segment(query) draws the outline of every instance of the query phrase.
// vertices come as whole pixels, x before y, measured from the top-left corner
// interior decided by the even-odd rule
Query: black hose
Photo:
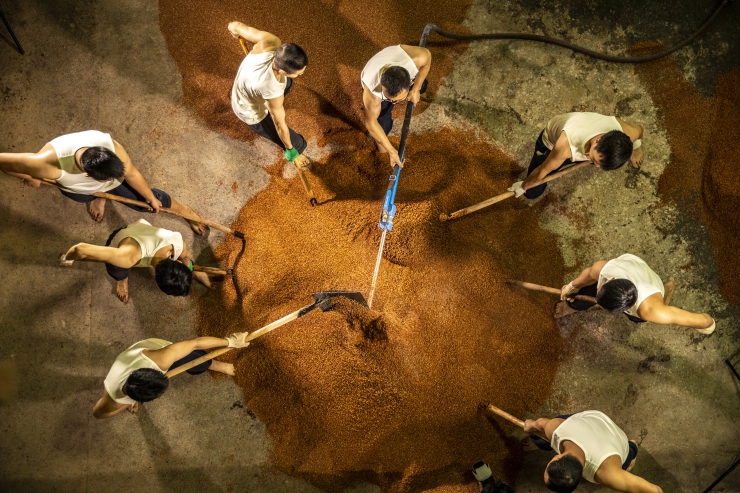
[[[465,35],[448,32],[430,23],[425,26],[419,45],[423,47],[427,45],[428,36],[432,30],[445,38],[468,41],[475,40],[504,39],[514,39],[536,41],[557,45],[594,58],[615,63],[640,63],[652,61],[666,56],[680,49],[690,43],[702,33],[719,14],[723,7],[728,6],[733,0],[722,0],[716,9],[698,29],[690,36],[676,45],[660,52],[651,55],[639,57],[629,57],[613,56],[600,53],[584,48],[572,45],[560,40],[539,35],[519,33],[498,33]]]

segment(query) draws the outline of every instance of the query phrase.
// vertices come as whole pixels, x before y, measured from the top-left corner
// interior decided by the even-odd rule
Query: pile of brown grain
[[[504,442],[500,430],[480,413],[479,404],[491,402],[517,415],[537,409],[548,396],[563,344],[551,317],[552,299],[510,289],[502,281],[511,276],[557,286],[564,272],[555,237],[539,228],[534,210],[512,200],[458,222],[440,223],[438,216],[504,191],[520,171],[508,156],[470,135],[443,129],[433,134],[412,137],[397,196],[398,211],[394,228],[388,235],[373,311],[344,300],[332,312],[314,312],[258,340],[236,360],[237,382],[244,390],[246,405],[264,422],[273,441],[271,460],[280,469],[334,491],[364,480],[379,484],[387,491],[417,490],[442,484],[464,484],[462,472],[479,459],[489,460],[496,473],[514,479],[519,447]],[[311,302],[311,292],[338,289],[368,291],[380,236],[377,221],[390,169],[384,156],[375,154],[360,136],[355,149],[342,151],[315,165],[307,175],[322,206],[311,208],[299,180],[285,181],[273,165],[271,184],[244,207],[234,227],[247,233],[247,245],[242,255],[240,240],[227,238],[214,252],[223,265],[234,266],[236,286],[227,282],[199,301],[199,324],[201,335],[218,335],[257,328]]]

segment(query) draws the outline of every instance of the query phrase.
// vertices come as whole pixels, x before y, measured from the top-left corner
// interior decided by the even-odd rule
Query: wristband
[[[634,142],[633,143],[633,150],[640,148],[642,143],[641,140],[642,139],[638,139]]]
[[[194,264],[192,260],[192,258],[189,262],[188,269],[192,272],[194,269]]]
[[[284,151],[284,155],[287,160],[294,163],[295,159],[301,154],[294,148],[290,148],[292,149],[285,149]]]

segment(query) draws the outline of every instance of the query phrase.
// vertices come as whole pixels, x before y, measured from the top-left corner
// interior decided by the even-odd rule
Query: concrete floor
[[[594,310],[565,320],[560,327],[572,350],[564,357],[553,394],[540,415],[593,408],[608,412],[631,437],[643,440],[636,472],[661,485],[666,492],[701,492],[740,452],[740,397],[723,360],[738,355],[735,322],[739,312],[718,294],[716,272],[705,227],[670,207],[657,205],[656,180],[670,160],[670,149],[659,113],[631,67],[592,61],[554,47],[515,42],[475,43],[461,56],[430,109],[413,123],[416,133],[441,124],[475,129],[526,164],[537,133],[550,116],[575,109],[617,114],[646,125],[645,163],[640,173],[626,169],[581,181],[572,175],[549,190],[572,214],[563,216],[554,205],[542,205],[541,226],[558,234],[568,270],[574,274],[595,260],[630,252],[644,257],[662,277],[676,280],[675,305],[714,314],[719,328],[711,337],[697,337],[690,330],[646,324],[639,326]],[[316,491],[312,486],[274,470],[267,459],[270,443],[263,426],[241,405],[241,391],[229,380],[185,376],[174,380],[166,397],[149,404],[136,416],[126,414],[106,422],[92,419],[91,408],[102,392],[102,380],[116,355],[127,345],[151,335],[177,341],[194,335],[194,299],[163,298],[146,271],[132,274],[130,303],[119,303],[101,265],[85,264],[64,270],[56,265],[56,256],[78,241],[103,243],[112,230],[141,216],[125,208],[109,205],[103,223],[93,224],[82,205],[74,204],[52,189],[31,189],[2,174],[0,184],[0,359],[14,361],[20,376],[16,400],[0,405],[0,492],[145,491]],[[274,160],[274,151],[262,141],[250,146],[214,133],[181,104],[180,77],[160,35],[156,3],[144,0],[120,2],[27,0],[18,5],[4,5],[7,17],[28,54],[19,56],[0,26],[0,151],[35,151],[56,135],[92,128],[110,132],[126,149],[152,185],[161,187],[214,221],[228,224],[242,205],[269,181],[261,167]],[[509,31],[540,32],[617,54],[634,41],[660,39],[670,44],[692,29],[711,6],[685,0],[654,2],[645,10],[637,0],[622,2],[609,9],[573,0],[556,3],[476,0],[467,20],[473,32]],[[710,95],[716,78],[740,60],[739,7],[726,12],[702,39],[676,56],[680,66],[703,94]],[[179,231],[205,262],[222,234],[196,240],[182,221],[159,215],[153,223]],[[531,454],[526,460],[517,485],[520,492],[544,491],[540,475],[548,454]],[[716,491],[740,491],[740,472],[735,472]],[[376,491],[364,484],[352,491]]]

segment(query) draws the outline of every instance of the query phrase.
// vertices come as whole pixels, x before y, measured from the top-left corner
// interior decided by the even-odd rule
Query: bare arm
[[[622,470],[619,461],[618,456],[613,456],[606,459],[595,475],[595,479],[603,485],[620,492],[629,493],[662,493],[662,489],[658,486],[651,483],[644,479],[629,472]],[[615,465],[611,467],[604,467],[607,461],[611,461],[615,461]]]
[[[159,210],[162,206],[161,202],[155,197],[146,181],[137,168],[133,164],[124,148],[118,142],[114,141],[115,153],[121,160],[124,165],[124,178],[137,192],[143,196],[145,200],[155,212],[159,212]]]
[[[711,316],[705,313],[695,313],[665,304],[662,297],[661,293],[655,293],[643,300],[638,309],[638,316],[643,319],[650,322],[667,325],[671,324],[698,329],[705,329],[711,327],[714,322]]]
[[[536,420],[526,419],[523,429],[527,433],[531,433],[538,431],[544,434],[550,440],[555,429],[564,421],[562,418],[554,418],[550,419],[546,418],[540,418]]]
[[[56,153],[50,144],[46,144],[38,153],[0,153],[0,170],[12,176],[16,176],[25,179],[58,179],[61,175],[61,171],[57,165]]]
[[[616,119],[622,128],[623,132],[627,135],[633,143],[642,138],[644,133],[644,126],[637,124],[632,124],[618,118]],[[639,146],[635,148],[634,147],[630,160],[632,164],[635,168],[639,168],[643,161],[643,152],[641,146]]]
[[[93,416],[98,419],[104,419],[112,417],[132,406],[127,404],[120,404],[111,398],[107,391],[104,390],[103,396],[98,400],[93,409]]]
[[[129,268],[134,266],[141,259],[141,253],[139,245],[123,245],[118,248],[79,243],[71,247],[65,254],[66,260],[71,261],[77,260],[108,263],[123,268]]]
[[[276,36],[268,32],[259,30],[237,21],[229,23],[228,28],[229,32],[237,39],[241,37],[253,44],[251,53],[256,54],[273,51],[281,45],[281,40]]]
[[[389,153],[391,166],[392,167],[396,165],[403,166],[398,153],[391,143],[380,125],[376,120],[380,114],[382,101],[372,93],[368,87],[363,82],[363,106],[364,122],[368,131],[373,139]]]
[[[191,353],[192,351],[200,349],[208,349],[228,346],[229,341],[225,338],[207,337],[200,337],[194,339],[178,342],[157,350],[145,350],[146,356],[152,360],[161,369],[166,371],[175,362]]]
[[[417,67],[418,71],[414,84],[409,96],[409,101],[415,104],[419,102],[420,98],[420,90],[430,70],[432,57],[431,53],[428,49],[416,46],[404,45],[400,45],[403,50],[411,57]]]
[[[561,166],[566,159],[572,158],[572,152],[565,132],[561,132],[560,136],[556,142],[552,150],[542,164],[533,170],[522,184],[522,188],[527,189],[531,187],[535,183],[542,180],[550,173],[554,171]]]
[[[269,112],[275,125],[278,135],[287,149],[292,149],[293,147],[290,137],[290,133],[289,128],[285,120],[285,110],[283,104],[284,100],[284,96],[265,100]]]

